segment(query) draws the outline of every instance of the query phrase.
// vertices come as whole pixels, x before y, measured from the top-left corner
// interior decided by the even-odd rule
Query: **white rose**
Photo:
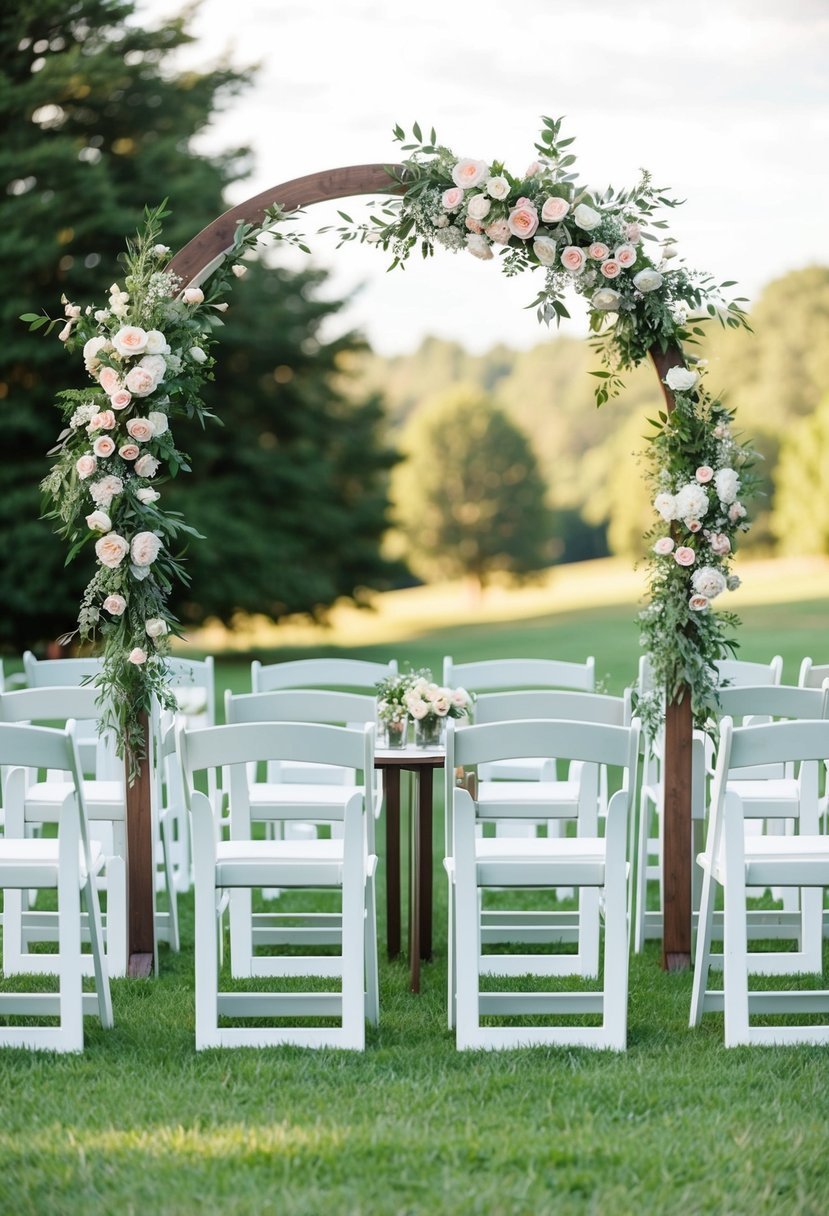
[[[160,498],[160,493],[151,487],[143,487],[135,491],[135,496],[143,505],[150,505]]]
[[[148,636],[155,639],[169,633],[169,628],[166,622],[160,618],[150,618],[145,621],[145,629]]]
[[[166,369],[166,360],[160,355],[146,355],[140,359],[138,366],[142,367],[152,375],[157,384],[163,380]]]
[[[151,330],[147,332],[146,354],[151,355],[163,355],[169,353],[170,349],[169,345],[163,333],[157,330]]]
[[[509,193],[509,184],[506,178],[500,175],[489,177],[485,184],[485,188],[490,197],[496,200],[500,201],[506,198]]]
[[[467,158],[463,158],[454,165],[452,171],[452,178],[456,186],[462,189],[470,189],[478,186],[489,176],[487,162]]]
[[[666,373],[665,382],[672,391],[679,392],[683,392],[690,391],[697,384],[699,377],[697,373],[686,368],[682,367],[673,367]]]
[[[153,477],[157,471],[160,465],[159,460],[150,454],[146,453],[137,459],[134,467],[137,475],[141,477]]]
[[[467,208],[467,212],[470,217],[478,221],[482,221],[488,214],[491,208],[491,201],[484,194],[479,194],[473,196],[470,200]]]
[[[112,524],[110,517],[107,513],[101,510],[95,510],[86,517],[86,525],[92,530],[103,532],[107,532],[111,530]]]
[[[727,582],[723,574],[714,567],[701,567],[692,575],[692,584],[695,590],[709,599],[713,599],[726,590]]]
[[[162,547],[161,539],[154,533],[146,531],[135,534],[129,548],[131,561],[134,566],[141,567],[147,567],[155,561]]]
[[[141,354],[146,350],[147,340],[147,332],[139,326],[124,326],[116,332],[112,338],[112,346],[118,354],[125,357]]]
[[[169,428],[168,418],[165,414],[159,411],[153,411],[148,413],[148,420],[152,425],[154,434],[158,436],[167,432]]]
[[[635,275],[633,281],[635,287],[643,294],[656,290],[662,285],[663,279],[662,275],[657,271],[651,268],[645,268]]]
[[[573,213],[573,218],[577,226],[586,231],[590,231],[596,228],[600,223],[602,218],[600,213],[587,205],[582,203],[577,206]]]
[[[682,487],[676,495],[676,503],[677,517],[685,521],[693,520],[697,521],[702,519],[708,511],[709,501],[707,493],[703,487],[694,481]]]
[[[653,505],[658,514],[667,522],[677,519],[678,517],[676,498],[671,494],[667,492],[662,492],[655,497]]]
[[[185,303],[195,305],[202,303],[204,300],[204,293],[199,287],[187,287],[183,293],[183,298]]]
[[[201,347],[195,346],[189,349],[189,354],[193,361],[199,364],[205,363],[208,357],[205,351]]]
[[[98,540],[95,545],[96,554],[102,565],[113,569],[118,566],[129,551],[130,546],[126,539],[114,532],[109,532]]]
[[[241,279],[247,274],[247,267],[239,263],[234,263],[231,268],[234,276]]]
[[[466,238],[466,246],[469,252],[478,258],[485,260],[491,259],[493,255],[489,240],[483,234],[472,234]]]
[[[547,236],[536,236],[533,245],[533,251],[541,264],[545,266],[552,266],[555,260],[556,246],[556,241]]]
[[[86,369],[92,375],[100,366],[98,355],[105,350],[111,349],[108,339],[102,336],[94,336],[85,343],[83,349],[83,356]]]
[[[601,311],[617,311],[621,300],[621,294],[616,290],[609,288],[601,288],[594,293],[591,302],[591,306],[595,309]]]
[[[739,477],[736,471],[730,468],[722,468],[715,473],[714,481],[719,501],[727,505],[735,502],[739,488]]]

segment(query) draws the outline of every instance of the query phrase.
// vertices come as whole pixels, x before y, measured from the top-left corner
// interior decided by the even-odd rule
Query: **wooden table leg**
[[[400,871],[400,795],[401,779],[400,770],[395,767],[388,767],[384,772],[385,805],[386,819],[386,902],[387,924],[387,952],[390,960],[399,956],[401,945],[401,894]]]
[[[420,993],[421,923],[421,861],[420,800],[423,787],[424,775],[418,771],[416,778],[416,788],[411,799],[410,810],[410,858],[409,881],[409,928],[410,988],[413,993]]]
[[[431,961],[432,953],[433,854],[432,843],[433,819],[433,770],[426,769],[420,773],[418,794],[419,840],[419,878],[420,958]]]

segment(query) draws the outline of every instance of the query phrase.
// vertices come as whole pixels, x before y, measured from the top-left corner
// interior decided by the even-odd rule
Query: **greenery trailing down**
[[[726,591],[737,589],[741,580],[730,572],[738,537],[748,529],[747,512],[742,500],[751,495],[755,480],[752,470],[754,452],[733,436],[733,413],[705,391],[697,373],[676,367],[667,373],[666,382],[675,394],[675,407],[670,414],[660,411],[648,453],[649,482],[659,520],[648,535],[651,545],[648,557],[649,603],[640,614],[642,645],[650,657],[656,689],[663,690],[668,701],[679,699],[689,687],[695,721],[702,727],[717,704],[715,662],[733,653],[738,643],[726,634],[740,623],[734,613],[714,611],[714,601]]]

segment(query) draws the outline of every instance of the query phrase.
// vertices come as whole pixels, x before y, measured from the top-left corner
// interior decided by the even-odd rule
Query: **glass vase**
[[[384,728],[385,738],[385,745],[389,748],[402,748],[406,746],[407,727],[408,723],[405,721],[401,722],[386,723]]]
[[[415,745],[422,748],[438,748],[444,745],[445,739],[445,727],[446,719],[442,717],[431,717],[415,720]]]

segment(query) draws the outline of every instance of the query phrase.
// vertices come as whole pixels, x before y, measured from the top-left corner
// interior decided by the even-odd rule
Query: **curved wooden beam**
[[[266,210],[277,203],[287,211],[317,203],[352,196],[370,194],[401,194],[404,188],[391,175],[404,172],[402,165],[368,164],[329,169],[282,183],[254,196],[223,214],[206,227],[175,255],[166,268],[178,275],[184,285],[206,277],[232,245],[237,225],[242,222],[258,225],[264,222]]]

